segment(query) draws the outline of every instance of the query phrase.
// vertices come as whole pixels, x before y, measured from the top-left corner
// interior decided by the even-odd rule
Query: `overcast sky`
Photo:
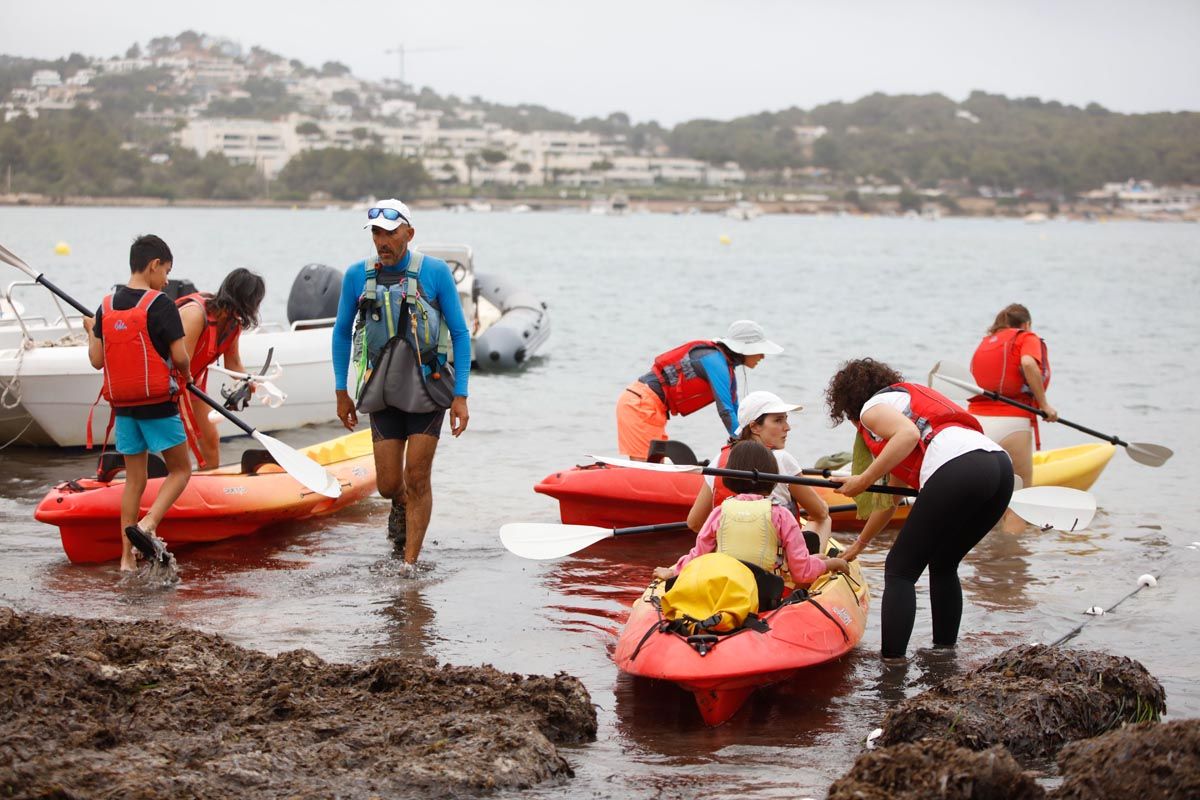
[[[204,0],[197,2],[62,0],[0,0],[0,54],[56,59],[73,51],[102,56],[123,54],[130,44],[187,30],[223,36],[317,66],[330,59],[344,62],[361,78],[376,79],[399,74],[400,58],[385,51],[404,45],[407,81],[443,93],[507,103],[536,103],[581,117],[624,111],[636,121],[656,120],[668,126],[693,118],[725,119],[760,111],[854,100],[876,91],[892,94],[940,92],[960,101],[974,88],[1012,96],[1034,96],[1082,106],[1092,101],[1121,112],[1200,110],[1200,0],[967,0],[927,1],[677,0],[399,0],[359,3]]]

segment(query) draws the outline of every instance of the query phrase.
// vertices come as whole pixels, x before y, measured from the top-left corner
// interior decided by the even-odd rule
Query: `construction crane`
[[[405,60],[407,53],[425,53],[459,49],[454,46],[444,46],[408,48],[402,43],[395,48],[385,50],[384,53],[388,55],[398,55],[399,67],[399,83],[406,86]]]

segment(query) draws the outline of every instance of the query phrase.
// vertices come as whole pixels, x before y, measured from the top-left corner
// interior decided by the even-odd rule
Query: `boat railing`
[[[24,338],[33,341],[26,319],[20,310],[19,305],[13,302],[13,291],[18,288],[25,287],[41,287],[36,281],[13,281],[6,287],[4,298],[6,303],[22,332]],[[43,326],[48,327],[63,325],[69,333],[71,329],[71,321],[58,297],[51,292],[51,298],[58,310],[59,316],[58,320],[50,324],[44,316],[31,316],[27,319],[30,324],[40,320]],[[82,321],[80,327],[82,331]]]

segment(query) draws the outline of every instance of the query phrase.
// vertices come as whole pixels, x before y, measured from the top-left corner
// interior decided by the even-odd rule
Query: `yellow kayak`
[[[1035,452],[1033,456],[1033,486],[1052,485],[1087,490],[1093,485],[1112,457],[1116,446],[1106,441],[1075,446]]]

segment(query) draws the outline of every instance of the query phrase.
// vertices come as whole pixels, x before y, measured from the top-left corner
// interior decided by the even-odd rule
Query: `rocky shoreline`
[[[583,684],[572,676],[520,676],[485,668],[443,666],[434,661],[385,658],[357,664],[330,664],[304,649],[271,656],[234,645],[220,637],[161,622],[124,622],[16,612],[0,606],[0,791],[7,797],[365,797],[453,797],[524,788],[574,775],[557,746],[595,740],[597,713]]]

